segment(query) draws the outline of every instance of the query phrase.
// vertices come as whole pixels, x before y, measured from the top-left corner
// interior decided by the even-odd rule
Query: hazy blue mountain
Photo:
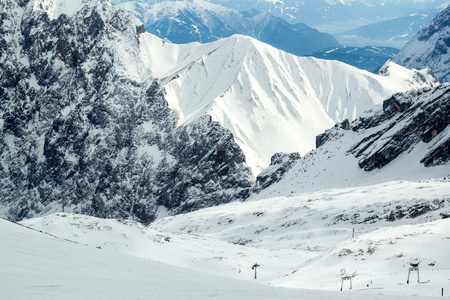
[[[422,28],[429,24],[434,17],[441,11],[437,9],[432,9],[426,11],[399,18],[375,23],[347,31],[337,36],[340,42],[347,45],[358,46],[372,45],[387,46],[401,48]]]
[[[255,8],[262,11],[266,11],[276,16],[281,17],[293,23],[301,22],[325,32],[334,34],[373,23],[399,18],[427,10],[435,8],[448,2],[448,0],[431,0],[427,1],[409,0],[387,0],[383,1],[373,0],[305,0],[301,1],[293,0],[226,0],[208,0],[209,2],[219,4],[239,11],[243,11],[251,8]]]
[[[304,24],[292,25],[286,21],[267,12],[263,12],[253,9],[240,13],[234,10],[200,0],[158,1],[142,0],[140,1],[116,1],[117,6],[131,13],[140,19],[144,24],[145,30],[171,42],[179,44],[193,42],[207,43],[236,34],[240,34],[250,36],[277,48],[296,55],[300,55],[328,47],[335,47],[340,45],[332,35],[322,33]]]
[[[396,48],[384,47],[372,47],[374,46],[358,47],[343,46],[336,48],[328,48],[308,54],[307,56],[311,56],[322,59],[333,60],[337,60],[356,67],[362,69],[377,73],[380,68],[385,64],[387,60],[392,59],[400,50]]]

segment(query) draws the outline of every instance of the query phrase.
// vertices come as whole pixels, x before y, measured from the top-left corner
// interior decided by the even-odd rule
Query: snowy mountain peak
[[[196,58],[188,64],[182,63],[184,67],[167,76],[163,81],[169,106],[177,115],[179,124],[187,124],[201,115],[207,114],[232,132],[235,139],[245,153],[247,161],[256,176],[262,168],[269,166],[271,155],[280,152],[299,152],[302,156],[315,147],[315,136],[339,121],[346,119],[353,120],[366,110],[381,106],[383,100],[396,92],[438,84],[434,77],[426,72],[408,70],[391,62],[384,68],[390,70],[389,76],[375,75],[338,62],[299,57],[285,53],[251,38],[239,35],[207,45],[191,46]],[[184,48],[172,45],[174,52]]]

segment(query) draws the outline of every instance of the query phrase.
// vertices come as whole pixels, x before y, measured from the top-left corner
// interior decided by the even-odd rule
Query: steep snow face
[[[429,25],[421,30],[417,34],[401,51],[394,59],[394,61],[401,65],[411,68],[423,68],[427,67],[431,68],[436,76],[443,82],[450,82],[450,5],[437,16],[433,20]]]
[[[396,95],[385,101],[383,106],[384,110],[364,116],[351,123],[338,124],[333,128],[317,138],[318,148],[310,152],[292,167],[279,182],[262,191],[256,198],[261,199],[278,195],[285,195],[333,188],[361,186],[395,180],[420,180],[428,178],[442,178],[450,175],[448,147],[450,142],[448,114],[449,85],[443,85],[434,89],[414,91]]]
[[[177,115],[179,125],[190,123],[203,114],[209,114],[213,119],[232,132],[236,141],[244,151],[248,164],[256,175],[263,168],[268,166],[272,155],[278,152],[299,152],[302,156],[315,147],[315,136],[339,121],[346,119],[353,120],[363,112],[381,106],[383,100],[396,92],[438,84],[434,76],[427,71],[410,71],[391,62],[387,63],[383,75],[375,75],[338,62],[299,57],[288,54],[248,37],[236,35],[230,38],[204,45],[177,46],[168,44],[164,45],[167,60],[172,61],[157,62],[158,56],[155,57],[155,70],[172,70],[166,73],[152,72],[160,78],[166,92],[166,98],[170,107]],[[156,48],[153,41],[147,35],[143,40],[143,47]]]

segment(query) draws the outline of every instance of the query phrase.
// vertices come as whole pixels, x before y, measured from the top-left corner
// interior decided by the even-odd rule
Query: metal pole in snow
[[[256,270],[255,271],[255,275],[254,279],[257,279],[257,267],[261,266],[256,263],[252,266],[252,269]]]

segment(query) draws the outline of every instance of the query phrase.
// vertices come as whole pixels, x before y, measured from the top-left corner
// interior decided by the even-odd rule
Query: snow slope
[[[108,251],[47,235],[0,218],[0,227],[2,234],[0,245],[0,282],[1,298],[7,300],[34,299],[212,299],[279,299],[297,299],[301,297],[313,297],[319,299],[327,299],[331,293],[324,293],[269,287],[208,274]],[[357,299],[353,297],[345,297],[342,299]]]
[[[353,288],[358,290],[365,289],[389,289],[395,294],[401,294],[408,290],[422,296],[428,294],[438,295],[441,288],[448,288],[450,277],[450,266],[448,256],[450,248],[450,220],[446,219],[417,225],[409,225],[393,227],[386,227],[367,234],[356,237],[338,244],[317,260],[312,260],[303,264],[299,268],[271,283],[275,285],[298,287],[319,288],[336,287],[336,274],[342,270],[349,274],[357,272],[357,276],[353,280]],[[419,274],[415,271],[411,272],[408,285],[408,272],[412,264],[419,263]],[[345,282],[344,288],[349,288],[349,283]],[[334,274],[329,271],[334,269]]]
[[[76,243],[44,234],[0,218],[0,227],[2,234],[0,245],[0,278],[0,289],[2,293],[2,299],[10,300],[29,299],[200,299],[305,299],[360,299],[362,294],[280,288],[270,287],[208,274],[121,254]],[[363,293],[365,299],[372,300],[385,299],[388,293],[377,291],[367,291]],[[405,295],[396,297],[400,300],[417,298]],[[421,299],[435,299],[432,297],[421,297]],[[66,232],[73,228],[67,227]]]
[[[437,84],[434,76],[425,71],[409,70],[389,62],[386,68],[390,70],[388,76],[375,75],[335,61],[325,61],[312,58],[298,57],[285,53],[251,38],[238,35],[209,44],[174,45],[163,42],[149,35],[142,36],[141,51],[152,48],[148,63],[155,77],[160,78],[166,92],[166,98],[170,107],[178,115],[178,125],[189,123],[205,114],[209,114],[213,119],[232,132],[236,141],[245,153],[248,164],[256,175],[263,168],[268,166],[272,155],[278,152],[299,152],[302,156],[314,147],[315,136],[339,121],[346,119],[353,120],[363,112],[380,106],[382,101],[394,93]]]
[[[344,268],[351,273],[358,270],[359,275],[354,282],[354,289],[362,291],[357,293],[327,294],[317,291],[302,296],[317,299],[321,297],[359,297],[363,294],[365,299],[382,299],[393,296],[408,299],[418,294],[421,300],[440,295],[440,289],[450,280],[449,239],[450,219],[440,220],[443,214],[449,214],[450,181],[441,180],[417,182],[394,182],[361,188],[328,190],[315,193],[296,194],[290,197],[276,197],[262,200],[228,204],[162,219],[147,228],[133,221],[100,219],[67,213],[61,213],[41,218],[25,220],[22,224],[62,238],[85,244],[94,251],[102,251],[102,255],[116,255],[125,254],[158,261],[192,270],[198,270],[212,274],[277,286],[337,291],[340,287],[340,269]],[[443,206],[414,218],[407,217],[391,221],[388,219],[391,210],[401,205],[414,207],[431,199],[436,203],[443,202]],[[424,266],[421,281],[427,281],[427,285],[419,285],[413,280],[409,286],[398,284],[405,283],[407,274],[406,265],[419,259]],[[250,268],[256,261],[260,266],[257,280],[253,279],[254,271]],[[356,238],[352,238],[352,229],[355,229]],[[429,254],[429,248],[437,249]],[[365,285],[372,279],[370,286]],[[430,263],[436,264],[432,269]],[[128,265],[127,269],[135,270]],[[194,287],[196,280],[192,280]]]

